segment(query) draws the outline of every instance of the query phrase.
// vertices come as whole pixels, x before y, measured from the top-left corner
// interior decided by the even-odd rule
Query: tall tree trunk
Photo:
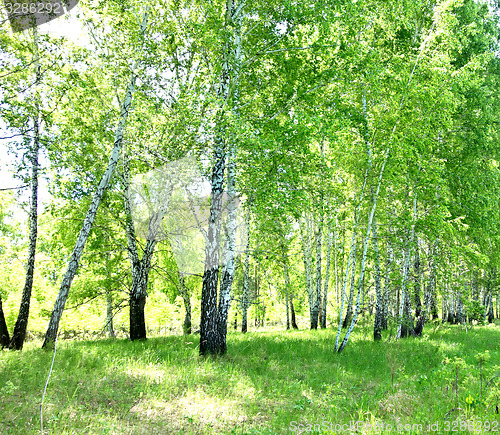
[[[322,245],[322,234],[323,218],[321,214],[320,215],[318,224],[316,228],[315,241],[316,257],[315,266],[316,264],[315,287],[314,304],[312,309],[311,324],[311,329],[317,329],[318,325],[320,307],[321,305],[322,283],[322,265],[321,267],[322,259],[322,251],[321,253]]]
[[[307,215],[302,222],[302,219],[299,224],[301,235],[304,266],[304,269],[306,281],[306,288],[308,299],[309,308],[310,324],[312,330],[313,328],[313,320],[314,316],[313,311],[315,301],[314,292],[314,285],[312,277],[312,255],[311,251],[310,228],[310,224]]]
[[[330,273],[330,263],[332,244],[332,232],[330,228],[327,237],[327,249],[325,271],[325,275],[323,295],[322,299],[321,314],[321,328],[324,329],[326,328],[326,316],[328,296],[328,292]]]
[[[106,290],[106,329],[108,333],[108,337],[115,338],[115,333],[113,323],[113,303],[112,292],[108,287]]]
[[[55,340],[57,336],[59,325],[72,282],[76,274],[81,256],[91,229],[104,192],[107,187],[115,169],[119,158],[125,130],[125,125],[129,114],[137,78],[136,67],[134,66],[131,76],[130,81],[122,106],[119,121],[115,133],[114,143],[107,167],[100,181],[96,191],[93,197],[69,262],[67,270],[63,278],[59,292],[49,322],[42,347],[44,348],[52,344]],[[147,24],[148,13],[146,8],[142,18],[141,29],[141,34],[144,35]]]
[[[201,304],[200,343],[200,355],[209,354],[213,355],[226,353],[227,314],[229,307],[230,289],[232,276],[222,277],[224,292],[221,296],[219,308],[217,304],[218,281],[219,277],[219,253],[221,234],[222,200],[224,185],[224,177],[226,154],[226,137],[227,133],[226,114],[229,98],[233,97],[231,111],[235,114],[238,108],[238,88],[239,62],[241,55],[241,45],[240,38],[242,11],[243,3],[236,5],[236,0],[227,0],[226,5],[226,21],[225,25],[228,32],[228,39],[224,42],[225,50],[218,90],[219,108],[216,120],[216,129],[214,143],[213,165],[211,183],[211,197],[210,212],[205,257],[205,269],[203,277]],[[231,137],[229,154],[233,153],[232,161],[235,157],[235,138]],[[234,175],[229,174],[233,179],[229,183],[235,183]],[[231,84],[234,91],[231,95]],[[234,273],[234,269],[227,272]]]
[[[360,310],[360,298],[362,290],[366,259],[367,255],[368,244],[371,232],[376,209],[378,196],[380,192],[380,188],[382,183],[383,175],[390,151],[390,147],[388,147],[386,151],[383,163],[381,167],[378,179],[377,188],[373,197],[372,206],[368,220],[367,229],[364,241],[363,249],[363,253],[361,261],[361,266],[358,287],[356,306],[352,321],[338,350],[339,353],[343,351],[356,324],[358,315]]]
[[[367,168],[364,175],[364,180],[357,209],[354,214],[352,236],[350,251],[348,259],[347,265],[344,276],[341,298],[341,305],[339,315],[339,321],[334,348],[337,353],[339,348],[338,346],[343,323],[342,321],[346,295],[346,288],[350,270],[352,262],[355,257],[356,235],[357,228],[361,206],[367,182],[369,172],[369,168]],[[352,274],[355,274],[355,268],[352,268]]]
[[[411,251],[411,247],[415,237],[415,229],[417,210],[417,195],[414,191],[413,212],[413,220],[409,239],[407,243],[403,275],[401,287],[401,303],[399,313],[399,323],[397,333],[397,338],[407,337],[408,332],[413,333],[413,320],[411,310],[410,296],[407,291],[407,286],[409,274]]]
[[[243,290],[242,299],[241,303],[242,315],[242,333],[246,333],[248,326],[248,318],[249,296],[248,292],[249,290],[250,264],[250,209],[248,208],[246,215],[246,236],[245,259],[244,271]]]
[[[36,90],[35,100],[36,112],[33,119],[34,135],[31,143],[30,162],[32,167],[31,182],[31,199],[29,217],[29,240],[27,264],[24,286],[18,315],[9,346],[9,349],[22,350],[25,339],[29,316],[31,296],[34,276],[36,247],[37,241],[37,221],[38,215],[37,211],[38,195],[38,176],[39,162],[40,136],[39,96]],[[39,65],[38,40],[36,27],[33,28],[35,60],[35,82],[37,86],[40,82],[41,74]]]
[[[292,328],[296,330],[298,329],[298,326],[296,322],[296,316],[294,307],[293,302],[293,294],[290,294],[290,298],[289,300],[290,304],[290,308],[291,324]]]
[[[227,222],[226,226],[227,232],[226,252],[224,254],[224,266],[219,297],[218,318],[218,325],[221,342],[221,346],[220,353],[225,354],[227,350],[226,338],[227,332],[227,324],[231,298],[231,291],[235,270],[236,231],[237,227],[236,218],[236,201],[237,199],[236,182],[237,139],[235,134],[230,135],[227,157],[227,194],[228,198],[227,211]],[[241,14],[237,14],[233,19],[234,24],[233,59],[231,68],[233,75],[232,81],[233,89],[231,108],[233,117],[237,119],[239,111],[239,76],[241,65],[242,50],[241,37],[241,29],[242,19]],[[233,10],[236,6],[234,0],[230,0]],[[231,14],[235,13],[234,9]]]
[[[372,234],[372,241],[375,257],[375,276],[376,298],[375,318],[374,323],[374,340],[380,340],[382,337],[384,310],[383,305],[384,303],[381,285],[381,278],[380,263],[378,243],[377,234],[377,229],[375,217],[373,221]]]
[[[352,270],[350,286],[350,290],[348,303],[344,320],[341,328],[347,328],[352,318],[353,310],[354,295],[355,291],[356,256],[356,243],[352,248],[352,252],[353,256],[352,259]]]
[[[419,250],[419,239],[420,238],[416,237],[415,249],[414,260],[414,291],[415,313],[416,318],[420,317],[422,308],[421,297],[421,268]]]
[[[284,271],[285,286],[285,290],[286,312],[286,329],[289,330],[290,328],[290,314],[289,299],[290,301],[289,294],[289,278],[287,260],[284,245],[282,245],[282,255]]]
[[[236,147],[234,143],[229,147],[227,169],[227,186],[228,205],[227,203],[226,244],[224,254],[223,270],[219,297],[218,316],[218,325],[221,342],[221,349],[220,351],[223,355],[227,350],[226,338],[227,332],[227,322],[230,305],[232,283],[234,278],[235,266],[236,225]]]
[[[0,294],[0,347],[3,348],[8,346],[10,342],[10,339],[9,334],[4,315],[1,296]]]
[[[182,272],[178,271],[178,286],[179,292],[183,300],[185,311],[185,315],[183,325],[183,335],[191,334],[192,330],[191,309],[191,303],[189,293],[186,287],[185,283],[185,279]]]
[[[389,313],[389,305],[390,283],[390,277],[393,260],[393,249],[390,237],[391,232],[391,228],[389,226],[389,238],[387,242],[387,254],[386,267],[384,281],[383,305],[382,326],[382,330],[387,330],[388,326],[388,322],[387,321]]]

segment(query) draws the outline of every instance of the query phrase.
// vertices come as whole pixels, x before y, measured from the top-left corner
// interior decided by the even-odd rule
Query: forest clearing
[[[462,326],[448,326],[435,323],[421,339],[373,342],[369,327],[360,327],[354,335],[352,345],[341,355],[332,354],[333,330],[285,331],[275,329],[243,335],[232,331],[228,335],[229,354],[218,359],[200,359],[199,354],[199,336],[152,337],[145,342],[131,342],[127,340],[61,341],[44,405],[45,430],[55,434],[101,433],[116,434],[219,434],[348,433],[381,434],[388,433],[425,434],[498,432],[499,418],[495,408],[499,403],[499,386],[493,377],[500,375],[500,348],[490,346],[500,341],[500,325],[477,327],[467,331]],[[39,411],[41,395],[52,357],[51,352],[40,352],[38,343],[32,343],[21,353],[0,353],[0,389],[3,409],[0,430],[2,434],[34,434],[40,432]]]
[[[284,0],[5,0],[1,9],[0,46],[0,433],[168,433],[470,433],[499,432],[500,376],[500,6],[498,0]]]

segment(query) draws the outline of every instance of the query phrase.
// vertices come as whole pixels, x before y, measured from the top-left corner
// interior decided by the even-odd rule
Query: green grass
[[[277,331],[253,332],[246,335],[231,333],[228,337],[228,356],[215,359],[198,357],[198,336],[176,336],[152,338],[145,342],[111,341],[60,341],[44,407],[44,427],[47,434],[169,434],[173,433],[228,434],[262,434],[301,433],[293,430],[300,423],[347,424],[351,421],[377,424],[422,424],[422,431],[416,426],[402,433],[445,433],[445,421],[461,420],[463,429],[452,433],[470,433],[463,425],[488,421],[494,424],[500,420],[495,408],[500,392],[500,377],[485,387],[486,382],[500,372],[500,327],[476,327],[467,333],[460,327],[428,325],[424,338],[374,343],[369,339],[370,331],[359,328],[342,354],[336,355],[332,351],[335,334],[331,329],[323,331]],[[22,353],[8,351],[0,352],[0,434],[40,433],[39,404],[53,354],[39,349],[39,343],[30,343]],[[488,350],[491,358],[484,364],[483,397],[480,397],[480,379],[477,355]],[[366,427],[358,433],[388,433]],[[427,431],[427,425],[438,423],[439,431]],[[458,365],[458,392],[454,386],[456,371]],[[322,433],[351,433],[333,430]]]

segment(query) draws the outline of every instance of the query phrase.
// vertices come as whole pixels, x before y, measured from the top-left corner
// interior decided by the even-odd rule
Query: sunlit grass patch
[[[294,421],[342,423],[357,419],[391,424],[442,421],[458,400],[466,419],[499,419],[489,404],[495,398],[483,382],[484,398],[480,398],[479,374],[476,355],[489,349],[491,358],[482,369],[491,377],[496,372],[500,355],[500,328],[477,327],[467,332],[458,327],[428,325],[426,335],[419,339],[373,342],[366,331],[356,330],[352,341],[341,355],[333,352],[336,331],[287,331],[271,330],[243,335],[232,331],[228,336],[228,355],[216,359],[198,356],[199,337],[195,335],[151,338],[145,342],[131,342],[124,340],[80,341],[60,341],[44,407],[44,427],[51,433],[80,433],[143,434],[156,433],[237,434],[286,433]],[[0,433],[7,434],[39,433],[39,404],[53,353],[40,350],[35,344],[29,344],[23,353],[7,351],[0,352],[0,393],[3,399],[0,411]],[[459,375],[458,392],[454,391],[451,362],[456,357],[462,358],[466,367]]]

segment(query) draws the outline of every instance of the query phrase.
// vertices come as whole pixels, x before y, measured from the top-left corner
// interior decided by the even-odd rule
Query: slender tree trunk
[[[284,271],[285,285],[285,292],[286,314],[286,329],[289,330],[290,328],[290,322],[289,291],[289,278],[287,260],[285,250],[283,244],[282,247],[282,255]]]
[[[382,338],[383,320],[384,315],[383,310],[384,310],[383,305],[384,303],[381,285],[381,278],[380,263],[378,243],[377,234],[377,229],[375,217],[373,221],[372,234],[372,241],[375,257],[375,276],[376,298],[375,318],[374,325],[374,340],[379,340]]]
[[[241,306],[242,312],[242,334],[247,332],[249,297],[248,291],[249,289],[250,263],[250,212],[251,211],[247,210],[246,227],[246,237],[245,258],[244,273],[243,290]]]
[[[339,341],[343,324],[342,321],[345,302],[346,294],[346,288],[352,261],[355,257],[356,234],[360,211],[369,172],[368,167],[365,172],[363,186],[361,192],[357,210],[354,214],[354,218],[351,243],[350,252],[344,277],[342,289],[341,301],[341,305],[339,315],[339,321],[334,348],[337,353],[338,349]],[[352,274],[356,273],[355,272],[355,267],[352,268]]]
[[[422,309],[421,296],[421,270],[419,250],[419,239],[420,238],[416,237],[415,251],[414,258],[414,291],[415,313],[416,318],[420,317]]]
[[[327,305],[328,297],[328,292],[330,273],[330,263],[332,244],[332,232],[330,228],[327,237],[327,249],[325,271],[325,275],[323,295],[322,299],[321,316],[321,328],[325,329],[327,325],[326,318]]]
[[[354,295],[355,291],[356,256],[356,243],[353,248],[352,254],[353,252],[352,263],[352,270],[350,286],[350,290],[348,303],[344,320],[342,326],[344,329],[348,327],[352,318],[353,310]]]
[[[17,320],[15,324],[9,347],[11,349],[22,350],[25,339],[29,316],[31,296],[34,276],[36,247],[37,243],[37,225],[38,215],[37,211],[38,197],[38,176],[39,166],[40,130],[39,97],[36,91],[35,101],[36,109],[36,113],[33,119],[34,134],[31,146],[30,160],[32,173],[31,176],[31,199],[29,217],[29,240],[27,264],[24,286]],[[37,29],[33,28],[35,59],[35,67],[36,75],[35,82],[37,86],[40,83],[41,75],[39,63]]]
[[[114,144],[106,170],[103,175],[93,197],[69,262],[67,270],[63,278],[59,292],[49,322],[42,347],[50,346],[55,340],[58,332],[59,325],[72,282],[76,274],[81,256],[91,229],[104,192],[107,187],[115,169],[119,158],[125,130],[125,125],[129,114],[136,83],[137,75],[134,67],[122,106],[119,121],[115,133]],[[144,35],[147,24],[148,13],[147,8],[143,15],[141,26],[141,34]]]
[[[382,327],[383,330],[387,330],[388,326],[388,322],[387,321],[389,313],[389,305],[390,283],[390,279],[391,269],[393,261],[393,248],[390,238],[387,243],[387,255],[386,268],[384,282],[383,306]],[[389,226],[389,234],[391,234],[391,230]]]
[[[290,294],[290,300],[289,298],[290,304],[290,311],[291,321],[291,325],[294,330],[298,330],[298,326],[296,322],[296,316],[294,307],[293,302],[293,294]]]
[[[408,332],[413,333],[413,319],[411,315],[411,310],[410,297],[407,293],[407,285],[409,273],[411,250],[411,246],[413,243],[415,235],[415,229],[417,210],[417,195],[415,191],[414,195],[413,210],[413,219],[412,226],[408,243],[407,243],[405,259],[403,276],[401,288],[401,303],[399,313],[399,322],[397,334],[397,338],[406,337]]]
[[[186,287],[185,283],[185,279],[182,273],[178,270],[178,286],[179,292],[183,300],[185,311],[185,315],[183,325],[183,334],[186,335],[191,334],[192,330],[191,309],[191,303],[189,293]]]
[[[301,233],[303,255],[304,263],[304,267],[306,282],[306,288],[308,299],[309,308],[310,322],[311,329],[313,329],[313,320],[314,316],[313,311],[315,301],[314,294],[314,286],[312,276],[312,259],[310,237],[310,225],[306,215],[305,220],[299,222]]]
[[[372,207],[368,220],[367,229],[364,241],[359,280],[356,305],[352,321],[338,350],[339,354],[345,347],[349,339],[350,335],[356,324],[358,315],[360,310],[360,298],[362,290],[365,269],[365,265],[369,240],[372,229],[373,221],[376,210],[378,196],[382,182],[383,175],[390,151],[390,147],[386,150],[383,163],[379,174],[376,192],[373,196]]]
[[[0,297],[0,347],[3,348],[8,346],[10,342],[10,339],[9,334],[4,315],[1,296]]]
[[[106,290],[106,329],[108,333],[108,337],[115,338],[115,335],[113,323],[113,303],[112,292],[108,287]]]
[[[319,221],[316,230],[315,239],[316,257],[315,266],[316,264],[315,287],[314,304],[312,309],[311,324],[311,329],[317,329],[318,325],[319,315],[321,303],[322,285],[322,280],[321,282],[322,274],[322,251],[322,235],[323,217],[320,215]]]

